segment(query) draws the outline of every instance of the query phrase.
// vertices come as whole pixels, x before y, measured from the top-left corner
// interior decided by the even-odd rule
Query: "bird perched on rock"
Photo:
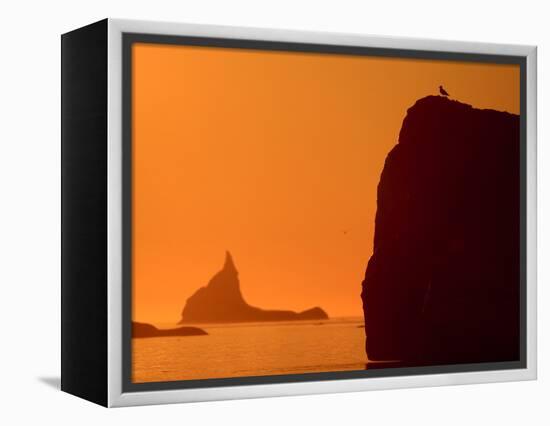
[[[450,96],[449,95],[447,91],[446,91],[440,84],[439,89],[440,94],[446,97]]]

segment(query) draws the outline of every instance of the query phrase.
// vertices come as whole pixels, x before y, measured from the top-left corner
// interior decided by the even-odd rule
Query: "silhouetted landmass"
[[[519,360],[520,200],[519,150],[520,132],[519,116],[503,112],[475,109],[468,105],[437,96],[429,96],[418,101],[408,111],[399,136],[399,142],[388,154],[379,184],[375,225],[374,250],[366,271],[362,295],[366,326],[368,359],[381,360],[401,360],[403,365],[506,361]]]
[[[241,293],[237,270],[229,252],[227,252],[224,267],[209,281],[208,285],[197,290],[187,301],[183,310],[180,323],[217,323],[240,322],[286,321],[297,320],[313,320],[328,319],[328,316],[324,310],[318,307],[312,308],[299,313],[287,310],[266,310],[251,306],[245,301]]]
[[[152,325],[146,323],[132,322],[132,337],[135,338],[161,337],[174,336],[190,336],[207,335],[208,333],[201,329],[196,327],[183,327],[171,329],[159,329]]]

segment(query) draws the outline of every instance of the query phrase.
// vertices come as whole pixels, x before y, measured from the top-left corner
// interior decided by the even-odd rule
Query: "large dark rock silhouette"
[[[182,327],[170,329],[160,329],[150,324],[146,323],[132,322],[132,337],[135,338],[166,337],[173,336],[194,336],[207,335],[208,333],[201,329],[196,327]]]
[[[368,263],[362,293],[366,327],[366,347],[369,360],[399,360],[405,365],[465,363],[519,360],[519,292],[520,264],[519,116],[503,112],[476,109],[468,105],[437,96],[430,96],[419,100],[409,109],[402,126],[398,143],[387,156],[379,183],[373,255]]]
[[[266,310],[251,306],[245,301],[241,293],[238,272],[234,264],[231,254],[227,251],[224,267],[209,282],[207,286],[199,289],[188,299],[183,310],[180,323],[217,323],[240,322],[284,321],[299,320],[315,320],[328,319],[328,315],[321,308],[317,307],[299,313],[286,310]]]

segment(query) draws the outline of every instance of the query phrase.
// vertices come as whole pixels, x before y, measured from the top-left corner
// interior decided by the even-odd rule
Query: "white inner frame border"
[[[495,44],[332,33],[173,23],[130,20],[108,19],[108,224],[108,403],[110,407],[284,396],[449,385],[531,380],[537,378],[537,301],[536,297],[537,251],[537,161],[536,153],[537,117],[537,51],[535,46]],[[526,308],[527,368],[476,372],[467,372],[320,381],[170,390],[123,392],[122,373],[122,203],[122,33],[135,33],[224,38],[353,46],[478,54],[521,56],[526,58],[526,104],[527,218],[527,258],[526,271],[527,275]]]

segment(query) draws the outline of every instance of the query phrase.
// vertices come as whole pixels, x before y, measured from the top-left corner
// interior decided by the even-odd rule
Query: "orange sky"
[[[377,184],[387,152],[395,145],[405,112],[418,98],[435,93],[441,83],[454,99],[480,107],[519,113],[519,66],[437,61],[163,45],[138,43],[133,46],[133,319],[155,323],[176,323],[187,298],[210,279],[223,265],[225,250],[231,251],[239,273],[242,291],[248,303],[264,308],[301,310],[320,305],[331,316],[362,315],[360,293],[365,268],[372,251]]]

